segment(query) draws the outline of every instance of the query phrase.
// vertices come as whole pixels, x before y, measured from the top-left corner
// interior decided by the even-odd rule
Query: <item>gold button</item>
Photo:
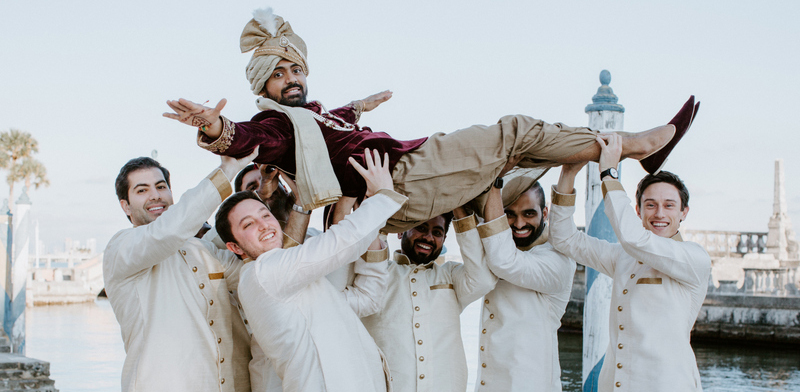
[[[418,274],[418,269],[416,269],[412,272],[416,274],[417,272]],[[424,377],[422,374],[420,378],[424,378]]]
[[[480,350],[483,351],[484,351],[484,346],[480,346]]]
[[[415,283],[416,281],[415,277],[414,279],[413,277],[411,280],[411,283]]]
[[[218,339],[218,344],[222,342],[220,341],[223,339],[219,338]]]
[[[623,307],[622,306],[618,306],[618,311],[620,311],[620,313],[623,309]]]
[[[413,293],[412,291],[412,296],[417,296],[417,292],[415,290]]]
[[[492,319],[494,319],[494,315],[492,314],[490,314],[489,318]]]
[[[623,349],[624,345],[621,343],[619,343],[618,346],[619,349]]]
[[[417,322],[415,325],[415,328],[419,328],[420,326],[419,322],[418,324]]]
[[[621,383],[620,382],[616,382],[616,387],[621,387]]]
[[[213,320],[210,320],[209,323],[210,326],[213,326],[214,322]]]
[[[621,369],[623,366],[621,363],[617,363],[617,368]]]
[[[195,272],[197,271],[197,267],[196,266],[192,268],[192,271]]]
[[[419,359],[419,361],[424,361],[424,357],[422,356],[420,356]]]
[[[643,262],[639,261],[638,262],[639,264],[643,264]]]
[[[623,325],[619,325],[619,329],[622,330],[624,330],[624,326]]]
[[[181,251],[182,255],[186,256],[184,255],[186,255],[186,251],[184,250]]]
[[[423,343],[423,341],[422,340],[418,340],[418,345],[422,345]]]
[[[202,283],[200,283],[199,286],[200,289],[203,289],[204,288],[204,284]]]
[[[623,294],[627,294],[628,290],[626,289],[624,289],[623,292]]]
[[[484,334],[486,334],[487,330],[485,329],[483,329],[482,332]]]
[[[225,380],[226,379],[222,378],[220,383],[223,384],[224,384]]]
[[[248,320],[246,318],[244,321],[245,324],[248,324]]]
[[[485,368],[486,368],[487,364],[486,366],[486,363],[482,363],[482,367]]]
[[[415,309],[415,311],[419,311],[420,310],[419,306],[416,306]]]
[[[420,374],[419,378],[422,379],[424,379],[425,375],[424,377],[424,374]]]
[[[488,299],[485,299],[484,303],[485,301],[485,304],[489,304],[490,303]]]
[[[211,300],[209,300],[209,305],[213,305],[214,302],[213,299]]]
[[[634,279],[635,275],[636,274],[631,274],[631,277],[629,278]]]
[[[481,385],[485,385],[485,381],[482,380],[481,383]]]
[[[222,358],[220,359],[220,363],[224,363],[224,360],[226,359]]]

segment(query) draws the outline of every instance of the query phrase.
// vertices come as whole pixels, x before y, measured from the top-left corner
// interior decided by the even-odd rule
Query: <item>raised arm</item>
[[[477,220],[474,214],[467,215],[465,210],[460,207],[455,210],[453,223],[463,262],[462,264],[456,264],[451,273],[451,277],[457,299],[463,310],[467,306],[493,289],[497,281],[497,277],[488,268],[486,255],[478,234],[477,225]]]
[[[574,189],[574,181],[575,177],[585,163],[579,164],[563,165],[560,178],[557,184],[553,189],[549,217],[550,224],[549,241],[555,249],[580,264],[586,265],[607,275],[613,277],[615,269],[615,262],[623,252],[622,248],[606,241],[595,238],[578,231],[574,223],[573,218],[576,193]]]
[[[619,242],[627,254],[678,281],[693,287],[706,287],[710,269],[710,257],[699,245],[659,236],[643,227],[642,221],[632,206],[631,202],[619,181],[607,176],[603,182],[605,210]],[[611,135],[599,135],[598,139],[601,149],[600,170],[618,166],[621,150],[621,136],[615,134]]]
[[[274,296],[281,298],[287,298],[321,277],[360,257],[367,249],[387,220],[406,202],[407,198],[393,191],[393,186],[388,167],[388,159],[382,162],[379,156],[373,157],[367,150],[367,169],[352,160],[353,165],[365,179],[369,198],[355,211],[325,233],[311,238],[303,245],[290,248],[273,250],[259,256],[255,266],[255,271],[263,288]]]
[[[513,240],[511,230],[506,216],[503,211],[501,189],[493,186],[488,195],[485,208],[486,223],[478,227],[478,232],[484,248],[489,268],[498,277],[518,286],[546,294],[557,294],[569,289],[571,285],[575,267],[573,262],[554,252],[525,252],[518,249]]]
[[[249,156],[238,160],[222,156],[222,164],[195,187],[183,194],[179,202],[169,207],[164,213],[151,223],[120,232],[110,241],[105,253],[104,262],[104,274],[108,280],[124,279],[157,264],[179,250],[186,240],[193,237],[225,197],[231,194],[230,179],[242,168],[251,162],[257,151]]]
[[[345,298],[353,310],[360,318],[368,316],[377,312],[381,309],[383,298],[388,282],[388,247],[377,236],[365,254],[356,260],[354,266],[355,278],[352,286],[347,286],[343,292]]]

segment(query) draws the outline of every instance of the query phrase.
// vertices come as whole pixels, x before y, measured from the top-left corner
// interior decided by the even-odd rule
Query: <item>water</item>
[[[107,299],[100,299],[94,303],[77,305],[36,307],[27,309],[27,348],[29,357],[51,362],[51,376],[56,382],[56,388],[63,392],[92,392],[119,391],[122,365],[125,356],[119,328]],[[714,344],[694,344],[704,390],[708,392],[751,391],[800,391],[800,350],[793,348],[784,349]],[[562,367],[562,383],[564,391],[581,391],[581,335],[565,334],[559,337],[560,356]],[[470,374],[468,392],[473,390],[477,366],[480,301],[475,301],[462,314],[462,337],[465,344]]]

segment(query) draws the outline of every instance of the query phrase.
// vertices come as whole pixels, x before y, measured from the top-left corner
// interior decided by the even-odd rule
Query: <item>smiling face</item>
[[[283,233],[278,222],[263,203],[253,199],[245,199],[231,209],[228,218],[231,228],[231,232],[236,242],[227,242],[228,249],[237,254],[254,259],[266,252],[273,249],[282,248],[283,242]]]
[[[658,182],[650,185],[642,192],[641,205],[636,207],[637,214],[642,220],[643,227],[657,235],[662,237],[669,238],[675,235],[678,231],[681,221],[685,219],[689,210],[688,206],[681,208],[681,199],[678,190],[674,185],[664,182]]]
[[[129,217],[134,227],[148,224],[152,222],[157,218],[173,204],[172,194],[161,170],[154,167],[141,169],[130,172],[127,176],[129,185],[128,194],[128,200],[120,200],[120,204],[122,208]]]
[[[302,106],[306,104],[307,87],[306,86],[306,76],[303,71],[301,66],[290,61],[286,60],[280,60],[276,66],[272,74],[265,84],[266,97],[286,106]]]
[[[446,235],[445,222],[444,216],[438,216],[399,235],[401,242],[401,250],[409,259],[412,263],[420,265],[429,263],[437,258],[441,252]]]
[[[545,227],[544,222],[547,218],[548,210],[546,206],[542,208],[542,201],[536,189],[532,188],[524,193],[513,203],[504,210],[511,228],[514,242],[517,247],[527,247],[534,243],[541,235]]]

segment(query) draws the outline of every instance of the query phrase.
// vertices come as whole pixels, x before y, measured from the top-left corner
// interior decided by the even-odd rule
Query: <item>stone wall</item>
[[[10,353],[10,346],[6,337],[0,337],[0,392],[59,392],[55,387],[55,381],[49,378],[50,372],[49,363],[19,355]]]
[[[800,297],[779,297],[757,296],[723,295],[708,294],[695,324],[692,334],[693,339],[731,341],[783,345],[787,344],[800,345]]]

